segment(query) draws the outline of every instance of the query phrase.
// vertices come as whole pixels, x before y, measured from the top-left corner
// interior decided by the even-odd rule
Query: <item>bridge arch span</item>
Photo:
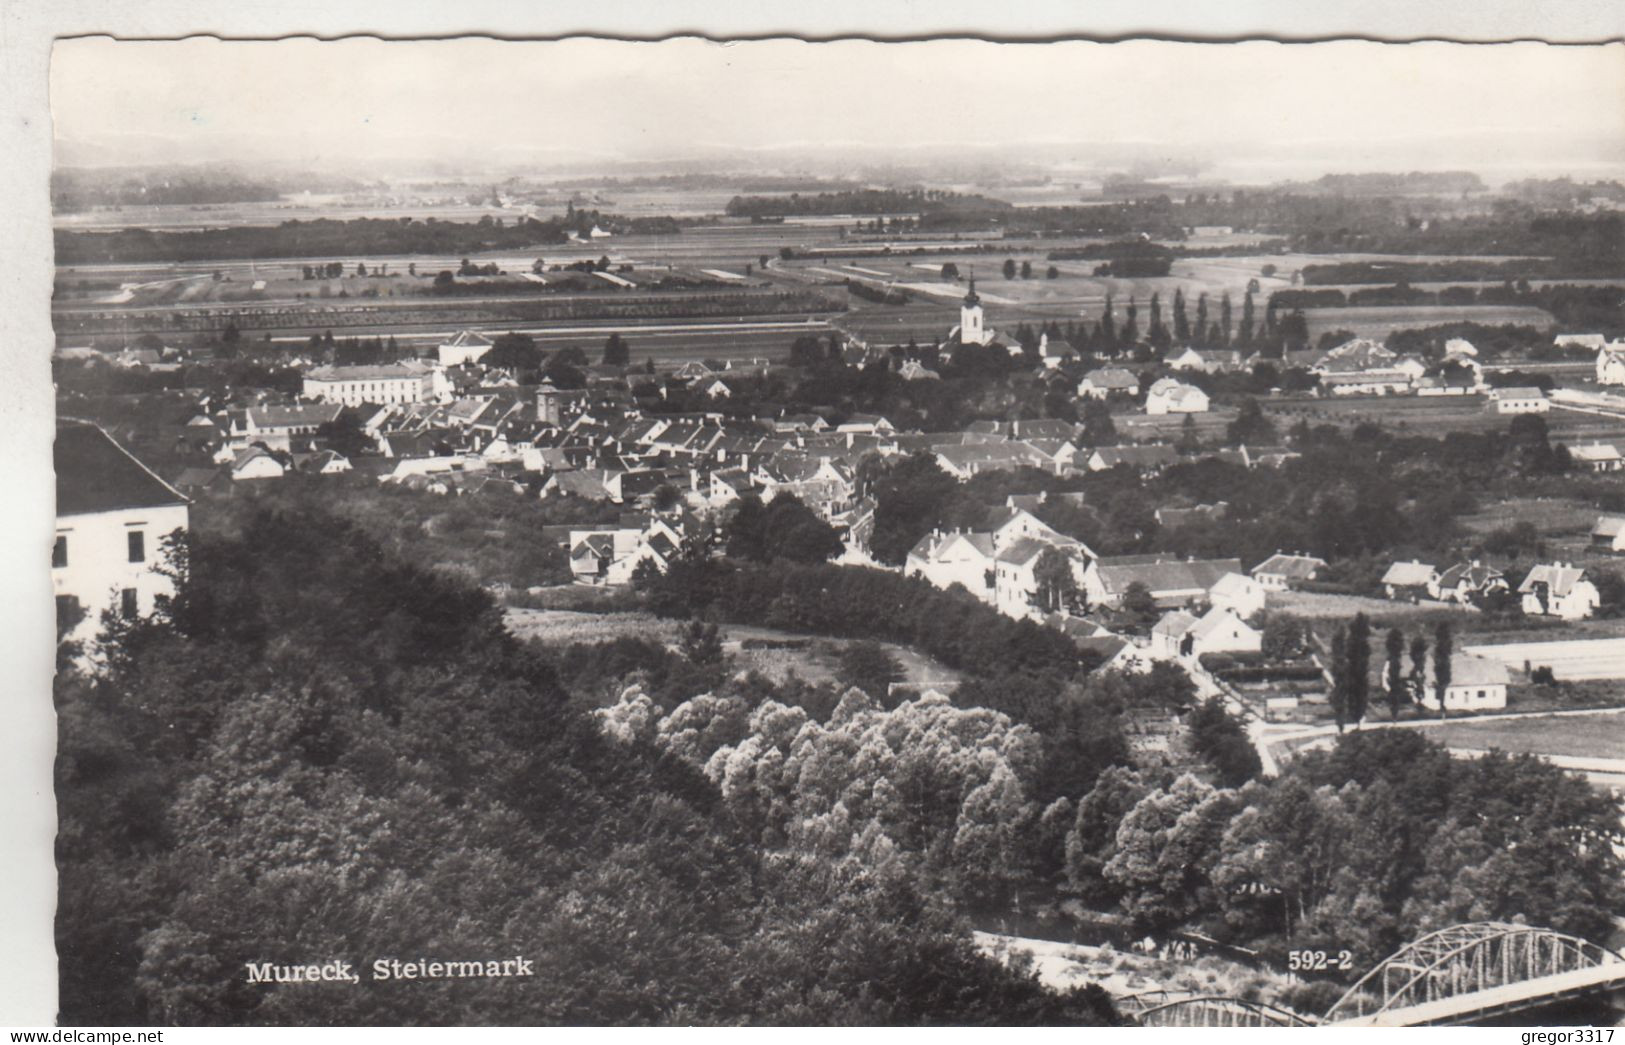
[[[1625,961],[1619,954],[1599,945],[1555,930],[1503,922],[1476,922],[1442,928],[1412,941],[1365,974],[1327,1012],[1324,1022],[1358,1019],[1514,984]]]

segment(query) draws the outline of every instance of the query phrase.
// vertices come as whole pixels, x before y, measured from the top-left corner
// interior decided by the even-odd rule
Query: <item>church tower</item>
[[[984,326],[984,317],[979,298],[975,291],[974,276],[969,278],[968,291],[962,303],[960,325],[960,343],[983,345],[987,343],[989,336]]]

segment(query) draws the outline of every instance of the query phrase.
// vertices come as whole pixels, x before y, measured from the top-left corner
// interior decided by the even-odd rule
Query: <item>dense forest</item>
[[[105,663],[98,674],[65,673],[56,687],[61,741],[58,769],[62,1020],[79,1024],[1106,1023],[1116,1017],[1098,988],[1048,992],[1028,973],[980,956],[947,908],[901,873],[851,860],[761,849],[702,772],[651,743],[614,737],[560,684],[552,657],[514,642],[483,592],[389,556],[351,525],[329,516],[254,513],[232,535],[191,538],[173,547],[178,593],[151,621],[106,623]],[[375,957],[530,958],[533,978],[391,983],[250,984],[244,963],[349,960],[365,971]]]

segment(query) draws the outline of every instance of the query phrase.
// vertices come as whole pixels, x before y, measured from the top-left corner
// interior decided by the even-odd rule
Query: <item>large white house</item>
[[[1600,605],[1600,595],[1594,584],[1585,578],[1583,569],[1566,563],[1538,564],[1532,567],[1520,585],[1518,590],[1522,598],[1522,609],[1525,614],[1556,616],[1566,620],[1580,620],[1592,616]]]
[[[130,618],[152,613],[157,596],[173,593],[169,579],[153,569],[163,558],[162,540],[172,533],[189,529],[189,500],[138,461],[95,424],[64,419],[57,424],[54,458],[56,477],[57,519],[52,558],[52,577],[59,615],[71,607],[84,611],[84,617],[67,637],[80,642],[92,640],[98,632],[102,611],[111,610]]]

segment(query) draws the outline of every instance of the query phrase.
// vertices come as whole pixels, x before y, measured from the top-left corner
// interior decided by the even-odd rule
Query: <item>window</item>
[[[138,613],[138,601],[136,589],[126,588],[121,591],[120,606],[120,612],[126,618],[134,618]]]
[[[128,562],[137,563],[145,561],[144,532],[137,530],[127,531]]]
[[[68,565],[67,537],[63,535],[56,535],[52,553],[52,568],[62,568]]]

